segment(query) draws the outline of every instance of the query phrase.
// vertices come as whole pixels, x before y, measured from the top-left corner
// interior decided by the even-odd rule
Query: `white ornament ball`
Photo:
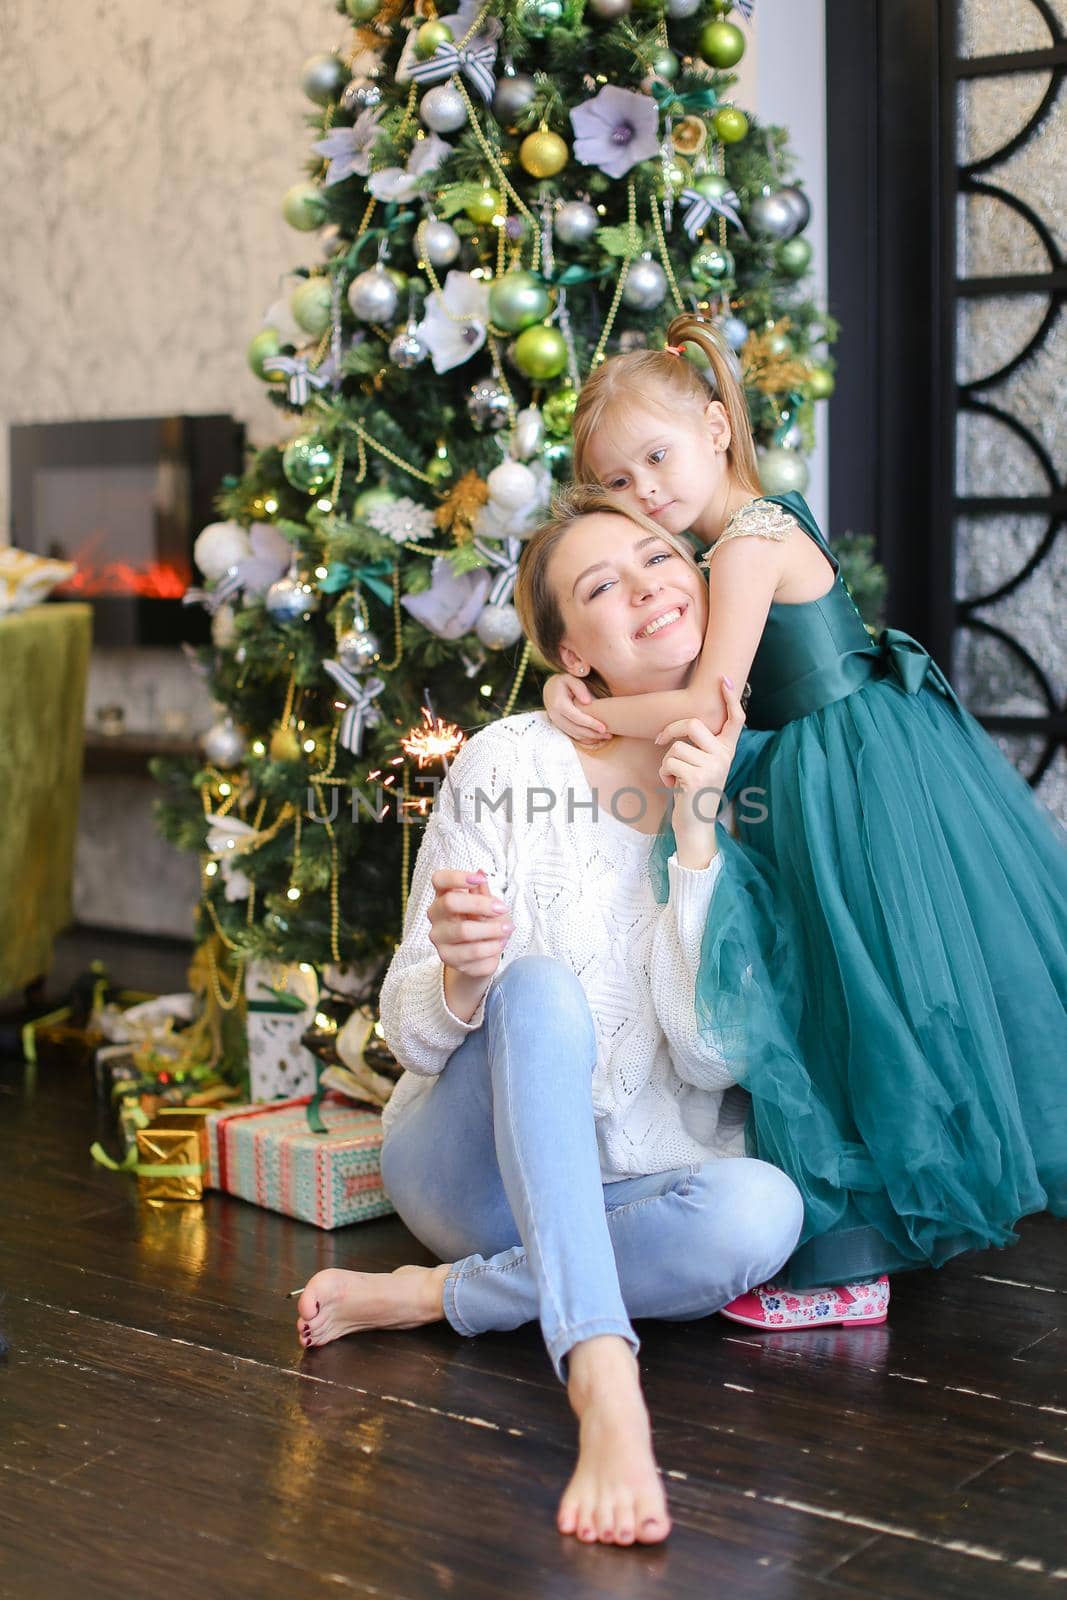
[[[675,20],[683,20],[692,17],[700,10],[703,0],[667,0],[666,9],[668,17]]]
[[[214,614],[211,621],[211,638],[214,645],[217,649],[224,649],[229,647],[236,634],[236,617],[233,608],[228,605],[223,605]]]
[[[231,717],[226,717],[207,731],[202,737],[202,747],[207,760],[216,767],[226,770],[236,767],[244,757],[246,749],[246,739],[241,729],[236,725]]]
[[[467,111],[465,101],[457,89],[446,83],[431,88],[424,96],[419,106],[419,115],[425,126],[432,131],[442,134],[455,131],[464,126],[467,120]]]
[[[431,265],[438,267],[448,266],[454,262],[460,251],[461,245],[460,237],[449,223],[436,220],[427,223],[419,235],[426,256]]]
[[[554,228],[556,238],[565,245],[576,247],[586,244],[595,236],[599,223],[599,219],[593,206],[582,201],[572,200],[564,203],[555,215]]]
[[[507,510],[518,510],[530,504],[536,497],[538,485],[534,473],[519,461],[504,461],[489,472],[486,481],[491,501]]]
[[[517,416],[511,442],[511,454],[520,460],[529,459],[539,454],[545,442],[546,428],[542,414],[537,407],[528,407],[520,411]]]
[[[515,644],[523,633],[516,609],[510,604],[498,605],[490,604],[485,606],[476,623],[475,631],[480,642],[490,649],[503,650]]]
[[[399,301],[399,292],[393,280],[379,264],[357,275],[350,284],[347,293],[349,305],[358,319],[372,323],[388,323],[395,315]]]
[[[631,267],[622,292],[623,302],[633,310],[648,311],[661,305],[666,295],[667,281],[662,267],[652,259],[639,258]]]
[[[248,532],[234,520],[209,524],[199,533],[194,544],[194,559],[199,570],[206,579],[213,581],[218,580],[231,568],[252,553]]]
[[[808,486],[810,475],[806,461],[797,451],[777,446],[773,446],[758,452],[758,468],[761,485],[765,494],[778,495],[793,492],[803,494]]]
[[[736,352],[742,348],[748,338],[749,330],[748,325],[741,319],[732,315],[727,315],[720,320],[718,326],[723,336],[732,350]]]

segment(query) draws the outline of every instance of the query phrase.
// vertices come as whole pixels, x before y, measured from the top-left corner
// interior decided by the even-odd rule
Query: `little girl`
[[[872,640],[805,501],[798,495],[762,496],[747,408],[729,356],[699,317],[672,321],[666,350],[631,352],[609,360],[585,383],[574,421],[576,477],[597,481],[675,534],[689,529],[709,547],[710,609],[704,650],[686,689],[595,701],[578,678],[558,675],[545,687],[545,707],[558,727],[586,743],[626,734],[671,743],[693,716],[722,727],[721,679],[749,684],[748,731],[730,777],[739,838],[722,849],[738,886],[736,927],[707,930],[697,1005],[722,1046],[731,1014],[737,1075],[752,1095],[750,1147],[788,1172],[806,1197],[806,1228],[787,1275],[792,1287],[844,1283],[863,1292],[881,1273],[943,1262],[963,1250],[1010,1242],[1018,1218],[1044,1210],[1067,1214],[1067,856],[1062,831],[977,723],[962,709],[940,669],[916,641],[891,629]],[[734,1310],[755,1324],[837,1320],[833,1290],[812,1301],[762,1291]],[[685,344],[698,346],[709,366],[706,381],[684,355]]]

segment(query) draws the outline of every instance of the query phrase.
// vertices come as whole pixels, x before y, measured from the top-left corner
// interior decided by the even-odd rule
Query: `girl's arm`
[[[615,734],[654,740],[668,724],[690,716],[701,719],[717,736],[728,718],[720,687],[723,677],[744,686],[785,566],[783,544],[758,537],[731,538],[714,556],[714,579],[709,588],[709,616],[703,648],[685,688],[625,697],[597,699],[591,712]]]

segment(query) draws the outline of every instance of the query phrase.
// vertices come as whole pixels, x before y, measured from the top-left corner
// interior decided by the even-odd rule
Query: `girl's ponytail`
[[[672,320],[667,329],[667,350],[692,344],[702,351],[708,361],[715,396],[722,404],[729,420],[731,435],[728,457],[735,476],[751,493],[758,495],[762,492],[753,436],[744,392],[735,373],[735,359],[732,353],[722,342],[713,325],[692,313],[683,313]]]

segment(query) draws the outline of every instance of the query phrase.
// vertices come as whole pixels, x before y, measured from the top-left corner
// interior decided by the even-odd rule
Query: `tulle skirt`
[[[890,681],[879,681],[779,730],[747,735],[731,778],[739,838],[719,830],[725,868],[704,938],[696,997],[702,1031],[722,1049],[751,1097],[749,1150],[790,1174],[805,1197],[806,1229],[785,1277],[795,1286],[856,1280],[909,1267],[940,1264],[962,1251],[1009,1243],[1020,1217],[1047,1209],[1067,1214],[1067,837],[977,723],[932,688],[909,695]],[[653,858],[661,896],[672,840],[664,835]]]

